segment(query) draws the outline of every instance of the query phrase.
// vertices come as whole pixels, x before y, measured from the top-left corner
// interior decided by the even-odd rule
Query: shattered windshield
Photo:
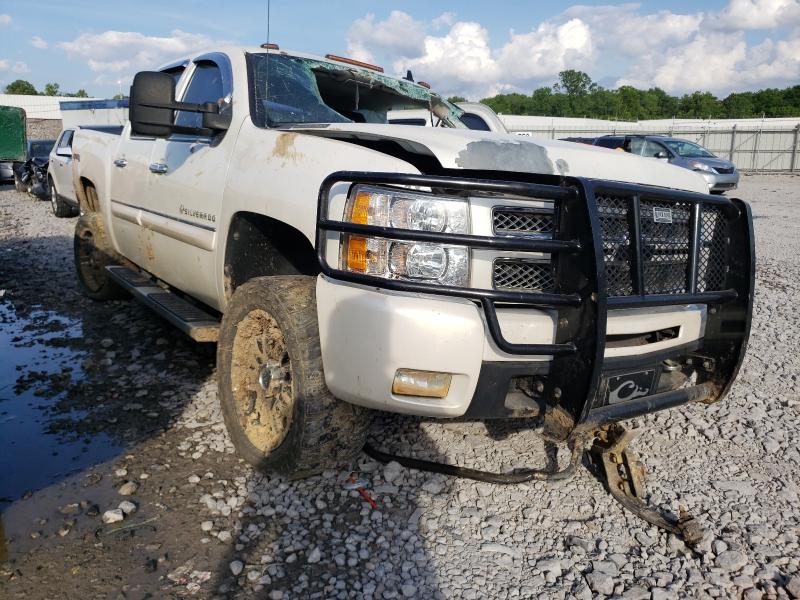
[[[280,54],[259,53],[250,55],[250,82],[254,103],[252,116],[256,125],[266,127],[310,123],[388,123],[387,112],[396,110],[425,109],[441,122],[441,126],[464,128],[459,118],[463,111],[425,88],[408,81],[400,80],[361,68]]]

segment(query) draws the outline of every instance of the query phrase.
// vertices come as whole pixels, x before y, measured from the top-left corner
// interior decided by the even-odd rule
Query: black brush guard
[[[564,440],[578,427],[587,430],[620,420],[698,400],[714,402],[726,395],[741,365],[749,335],[754,287],[754,240],[750,207],[742,200],[609,181],[566,177],[559,185],[514,181],[500,181],[465,177],[361,172],[338,172],[328,176],[321,186],[318,203],[316,247],[322,273],[329,278],[395,291],[453,296],[470,299],[481,305],[491,337],[499,349],[514,356],[552,356],[542,396],[546,406],[544,425],[548,437]],[[551,240],[514,235],[496,237],[416,231],[342,222],[329,218],[330,192],[338,184],[362,184],[429,187],[434,193],[512,196],[553,201],[556,227]],[[555,267],[554,293],[451,287],[411,281],[391,280],[339,269],[329,264],[325,255],[326,233],[331,232],[504,251],[550,253]],[[703,304],[708,306],[704,340],[692,350],[705,367],[698,369],[694,385],[608,406],[595,406],[602,388],[608,309],[678,305]],[[647,244],[642,235],[642,203],[683,210],[689,220],[688,256],[681,293],[649,293],[645,275]],[[626,217],[620,234],[628,253],[630,289],[626,295],[608,296],[606,246],[597,198],[608,196],[624,200]],[[545,308],[558,311],[557,327],[554,344],[514,344],[503,338],[495,308],[499,302],[504,306]],[[718,243],[724,242],[724,277],[718,289],[709,290],[698,280],[703,242],[701,212],[707,206],[725,215],[714,234]]]

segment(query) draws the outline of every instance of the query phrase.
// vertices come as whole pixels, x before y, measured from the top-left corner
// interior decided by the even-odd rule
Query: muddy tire
[[[119,257],[112,248],[105,234],[104,226],[100,215],[96,213],[90,213],[81,216],[77,221],[74,237],[74,259],[77,276],[84,294],[90,298],[99,301],[127,298],[126,292],[116,284],[105,269],[107,265],[119,264]]]
[[[53,181],[49,179],[48,183],[49,191],[49,197],[53,213],[57,218],[65,218],[75,216],[78,211],[62,199],[58,194]]]
[[[315,278],[308,276],[275,276],[252,279],[236,290],[222,319],[217,352],[220,403],[228,432],[239,455],[257,468],[295,478],[299,478],[319,473],[325,469],[350,466],[363,447],[368,427],[368,411],[336,399],[325,385],[316,310]]]

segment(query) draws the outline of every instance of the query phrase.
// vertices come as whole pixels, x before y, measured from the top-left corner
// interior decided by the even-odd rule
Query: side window
[[[186,65],[181,65],[165,69],[162,72],[167,74],[171,76],[175,82],[177,84],[182,75],[186,68]]]
[[[197,63],[191,79],[181,100],[190,103],[216,103],[224,96],[222,78],[219,67],[215,63],[208,61],[203,61]],[[175,124],[180,126],[198,128],[202,127],[202,114],[183,111],[177,113]]]
[[[641,138],[630,138],[628,151],[633,154],[638,155],[642,155],[642,152],[645,147],[646,141]]]
[[[660,152],[664,152],[669,154],[664,146],[656,142],[650,140],[646,140],[643,156],[650,157],[654,157]]]
[[[460,118],[463,123],[471,130],[492,131],[488,125],[484,120],[484,119],[477,115],[472,113],[464,113]]]
[[[68,130],[63,133],[60,139],[58,144],[58,148],[71,148],[74,131],[72,130]]]
[[[616,148],[621,147],[623,142],[622,138],[616,137],[610,138],[601,138],[597,140],[596,145],[603,147],[610,148]]]

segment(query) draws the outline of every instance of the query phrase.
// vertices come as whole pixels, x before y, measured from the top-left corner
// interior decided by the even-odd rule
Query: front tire
[[[124,298],[128,296],[111,277],[104,267],[120,263],[119,257],[112,247],[105,234],[104,226],[100,215],[96,213],[90,213],[81,216],[78,220],[74,236],[74,260],[78,279],[85,295],[92,299],[100,301]]]
[[[48,181],[49,187],[49,193],[52,210],[54,215],[59,218],[63,218],[75,216],[77,211],[59,196],[52,180]]]
[[[363,446],[368,428],[368,411],[339,400],[332,395],[325,384],[316,309],[315,278],[308,276],[273,276],[252,279],[236,290],[222,319],[217,354],[220,402],[225,423],[238,454],[257,468],[296,478],[317,474],[325,469],[351,465]]]

